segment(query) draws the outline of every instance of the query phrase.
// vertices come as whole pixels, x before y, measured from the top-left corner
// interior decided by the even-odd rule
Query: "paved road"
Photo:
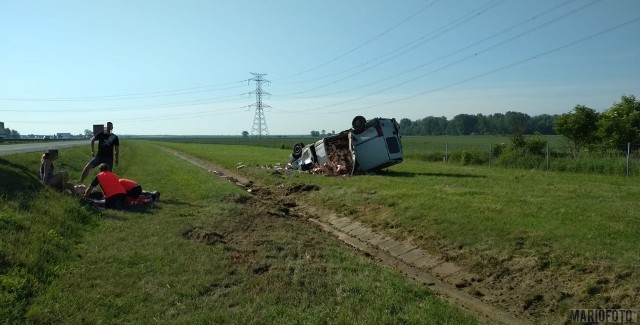
[[[20,153],[35,152],[44,152],[50,149],[58,149],[75,146],[86,145],[89,151],[90,140],[74,140],[72,141],[54,141],[35,143],[28,143],[14,144],[0,145],[0,156],[4,156],[16,154]]]

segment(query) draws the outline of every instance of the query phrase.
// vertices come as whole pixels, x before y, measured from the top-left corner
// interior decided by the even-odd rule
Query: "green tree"
[[[400,131],[401,134],[404,135],[409,135],[410,133],[412,122],[410,119],[406,118],[402,118],[399,123]]]
[[[573,111],[568,113],[563,114],[555,119],[554,123],[554,127],[556,131],[570,140],[572,144],[572,150],[575,156],[585,146],[595,144],[598,138],[597,135],[598,113],[592,109],[582,105],[576,105]]]
[[[636,145],[640,144],[640,102],[636,100],[635,96],[627,96],[623,95],[620,102],[613,105],[613,106],[602,113],[598,122],[598,131],[605,144],[612,148],[626,149],[629,142]]]
[[[527,130],[527,126],[530,116],[524,113],[512,111],[508,111],[504,116],[504,120],[507,127],[511,135],[519,135],[526,134]]]
[[[449,125],[449,129],[453,134],[458,135],[469,135],[476,132],[477,123],[478,121],[478,117],[473,115],[465,114],[458,114],[450,121]]]
[[[421,122],[421,132],[423,132],[418,135],[444,135],[448,126],[449,122],[446,117],[438,117],[430,116],[425,118]]]
[[[247,131],[242,131],[242,136],[244,137],[248,137],[249,136],[249,132]]]
[[[540,114],[542,115],[533,116],[530,118],[528,129],[533,132],[538,132],[544,135],[548,135],[557,134],[554,130],[554,125],[553,123],[554,119],[558,117],[558,115]]]
[[[4,134],[7,139],[20,139],[21,137],[20,133],[18,131],[7,128],[4,129]]]
[[[505,115],[501,113],[494,113],[496,114],[492,114],[487,117],[487,121],[488,127],[491,133],[496,134],[507,134],[508,132],[507,127],[505,124]]]

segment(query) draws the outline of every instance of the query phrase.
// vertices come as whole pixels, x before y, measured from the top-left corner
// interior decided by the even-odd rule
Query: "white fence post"
[[[626,174],[627,178],[629,178],[630,170],[630,149],[631,145],[629,141],[628,143],[627,153],[626,170]]]
[[[549,142],[547,142],[546,147],[546,171],[549,171],[549,163],[550,155],[549,146]]]
[[[445,142],[445,163],[449,162],[448,161],[448,142]]]
[[[493,146],[494,145],[490,144],[489,157],[489,167],[491,167],[492,161],[493,152],[492,150]]]

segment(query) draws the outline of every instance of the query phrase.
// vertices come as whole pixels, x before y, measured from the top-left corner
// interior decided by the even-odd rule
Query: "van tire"
[[[296,159],[300,157],[302,155],[302,151],[304,147],[304,144],[302,143],[295,143],[293,147],[292,157]]]
[[[352,121],[352,126],[356,134],[364,132],[366,128],[366,118],[365,118],[362,116],[356,116]]]

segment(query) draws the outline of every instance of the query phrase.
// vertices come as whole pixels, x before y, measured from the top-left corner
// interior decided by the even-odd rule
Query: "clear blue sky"
[[[460,113],[487,114],[520,111],[530,115],[566,113],[579,103],[602,112],[625,95],[640,97],[640,0],[536,0],[420,0],[231,1],[203,0],[27,1],[1,0],[0,5],[0,121],[23,134],[82,133],[92,125],[113,121],[115,134],[238,135],[243,131],[252,132],[255,114],[255,83],[249,82],[252,72],[266,74],[262,102],[269,134],[308,134],[312,130],[340,131],[349,128],[354,115],[420,119],[430,115],[452,117]]]

